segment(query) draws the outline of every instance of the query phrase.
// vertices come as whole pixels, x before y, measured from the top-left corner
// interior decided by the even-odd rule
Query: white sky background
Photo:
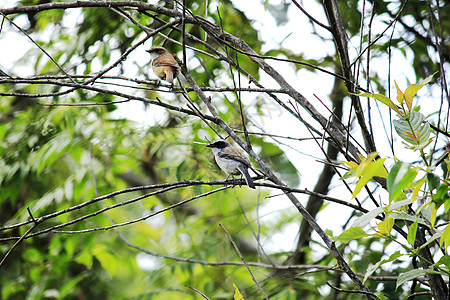
[[[310,22],[294,5],[290,6],[287,17],[289,21],[286,25],[278,27],[273,17],[264,9],[264,0],[235,0],[234,5],[246,14],[248,18],[254,20],[252,24],[260,33],[260,39],[265,42],[262,51],[285,47],[296,53],[303,53],[306,58],[319,58],[334,52],[334,45],[329,42],[324,43],[312,34]],[[332,76],[319,72],[314,73],[304,70],[296,71],[292,65],[284,62],[268,61],[286,80],[309,100],[321,112],[326,116],[330,114],[314,96],[316,95],[331,107],[328,97],[334,80]],[[32,74],[25,64],[13,64],[31,47],[35,47],[23,34],[10,27],[7,20],[0,35],[0,68],[8,71],[13,70],[15,75]],[[296,148],[301,145],[301,149],[294,150],[288,147],[283,147],[288,157],[296,166],[301,174],[300,188],[313,188],[322,169],[315,158],[324,158],[315,142],[287,142],[285,143]],[[270,128],[270,133],[302,138],[311,136],[299,121],[286,113],[282,113],[273,105],[268,105],[269,114],[262,118],[256,118],[257,123],[262,124],[265,129]],[[396,92],[393,82],[394,78],[404,92],[407,84],[416,82],[410,62],[399,51],[394,51],[391,64],[391,98],[395,98]],[[151,124],[157,122],[165,110],[155,107],[149,110],[143,110],[140,102],[135,101],[120,105],[116,116],[131,118],[143,124]],[[350,215],[351,209],[335,204],[331,204],[319,214],[318,223],[324,229],[331,229],[336,236],[342,231],[341,227]],[[273,236],[272,240],[268,242],[267,247],[275,251],[290,251],[295,246],[298,224],[291,224],[281,232]],[[374,121],[375,140],[382,157],[392,157],[384,131],[380,130],[382,122],[378,112],[375,108],[371,113]],[[260,215],[286,208],[294,210],[291,202],[284,197],[277,197],[265,201]],[[149,57],[145,50],[151,47],[149,40],[126,60],[135,62],[141,66],[148,64]],[[303,1],[304,8],[317,19],[326,24],[326,19],[321,5],[313,1]],[[330,195],[343,200],[351,201],[351,194],[344,188],[342,183],[335,180]],[[387,76],[387,54],[385,58],[373,58],[371,69]],[[416,159],[416,155],[399,144],[396,148],[396,155],[403,160]],[[261,83],[267,88],[280,88],[277,84],[261,70]],[[439,94],[433,93],[434,98],[429,98],[429,112],[435,111],[440,99]],[[380,23],[380,17],[376,17],[372,31],[374,36],[384,29],[386,25]],[[64,19],[68,27],[78,20],[77,10],[69,10],[71,18]],[[14,7],[15,0],[3,0],[0,7]],[[133,69],[131,63],[125,76],[136,77],[137,68]],[[252,102],[253,93],[243,93],[244,104]],[[388,115],[388,110],[383,104],[378,104],[384,118]],[[24,26],[28,20],[24,17],[15,21],[20,26]],[[298,194],[299,199],[305,204],[308,197]],[[359,40],[351,40],[350,45],[358,47]],[[419,96],[428,94],[425,87],[419,92]],[[347,101],[344,110],[344,115],[349,109],[349,101]],[[269,1],[274,6],[282,1]],[[210,5],[217,6],[218,1],[211,1]],[[367,103],[366,99],[362,98],[363,105]],[[51,27],[47,36],[51,38]],[[116,53],[112,60],[119,58]],[[383,123],[389,124],[387,117]],[[150,73],[150,77],[155,78],[154,74]],[[351,53],[353,59],[356,52]],[[276,213],[270,215],[277,218]],[[419,97],[421,102],[426,100]],[[391,35],[389,29],[386,34]],[[362,139],[358,139],[362,145]]]

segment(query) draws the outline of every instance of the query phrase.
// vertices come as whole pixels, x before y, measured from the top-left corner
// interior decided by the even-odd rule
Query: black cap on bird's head
[[[166,52],[168,51],[164,48],[162,47],[152,47],[151,49],[147,50],[146,51],[146,52],[158,54],[164,54],[162,53]]]
[[[226,141],[224,140],[217,140],[210,143],[211,144],[206,145],[206,147],[217,148],[222,149],[227,147],[231,145]]]

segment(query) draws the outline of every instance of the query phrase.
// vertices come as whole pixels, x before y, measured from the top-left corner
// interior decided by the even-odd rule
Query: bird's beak
[[[211,147],[211,144],[206,144],[208,145],[204,145],[207,147]]]
[[[149,53],[150,53],[150,50],[144,50]]]

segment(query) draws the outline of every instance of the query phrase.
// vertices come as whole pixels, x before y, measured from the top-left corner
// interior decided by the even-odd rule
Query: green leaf
[[[429,83],[429,81],[430,83],[436,73],[439,73],[437,72],[436,72],[426,78],[420,83],[423,85],[425,85]]]
[[[415,215],[412,215],[404,213],[390,213],[390,215],[389,216],[396,220],[398,219],[400,220],[404,220],[412,222],[416,222],[416,220],[419,224],[427,226],[427,223],[421,218]]]
[[[185,176],[184,172],[185,168],[185,160],[184,160],[177,166],[176,171],[176,179],[179,181],[185,180]]]
[[[427,122],[423,122],[425,118],[422,114],[418,112],[413,110],[407,115],[402,116],[402,118],[393,121],[394,127],[397,133],[403,140],[409,144],[411,144],[413,149],[422,149],[427,146],[430,142],[429,135],[430,137],[430,127]]]
[[[340,176],[340,180],[344,180],[355,176],[354,172],[351,170],[347,172],[341,177]]]
[[[420,251],[422,249],[423,249],[436,240],[441,238],[442,234],[443,233],[437,232],[433,235],[433,236],[426,241],[427,242],[423,244],[419,247],[416,249]]]
[[[437,211],[436,205],[433,203],[431,206],[431,227],[434,227],[436,221]]]
[[[410,163],[398,162],[391,168],[387,180],[387,187],[389,194],[389,201],[395,200],[401,195],[403,190],[409,187],[415,178],[417,174],[417,170],[411,167]]]
[[[59,291],[60,293],[59,295],[60,299],[69,298],[71,298],[67,296],[78,286],[79,286],[79,282],[83,280],[86,277],[82,275],[78,275],[70,280],[60,287]]]
[[[445,200],[444,203],[444,208],[446,214],[449,210],[450,208],[450,198],[449,198]]]
[[[412,280],[420,276],[422,276],[428,274],[439,274],[438,272],[430,270],[416,269],[412,269],[414,270],[411,270],[401,274],[400,275],[397,280],[396,289],[401,285],[408,281]]]
[[[433,203],[435,203],[437,210],[448,198],[449,200],[448,189],[448,185],[444,183],[438,186],[436,190],[436,193],[432,195],[432,199]]]
[[[253,142],[261,147],[261,153],[260,151],[261,158],[268,162],[275,172],[277,172],[286,183],[291,186],[296,186],[299,184],[300,180],[298,171],[291,161],[287,158],[283,150],[275,144],[267,142],[262,138],[254,139],[253,138]]]
[[[446,268],[450,270],[450,257],[449,255],[445,255],[441,257],[438,262],[436,262],[435,266],[445,265]]]
[[[340,241],[343,243],[347,243],[353,240],[365,237],[370,236],[370,235],[364,232],[361,227],[351,227],[351,228],[343,232],[337,237],[336,236],[336,240]]]
[[[399,252],[401,251],[397,251],[391,255],[388,259],[384,259],[379,261],[374,265],[369,266],[366,272],[365,276],[363,280],[363,283],[366,283],[365,282],[369,276],[371,276],[379,267],[385,263],[390,262],[402,256],[403,255]]]
[[[427,173],[427,178],[429,185],[430,190],[434,190],[435,189],[439,186],[440,182],[440,177],[432,173]]]
[[[355,219],[354,224],[353,222],[352,227],[359,227],[363,228],[369,224],[369,222],[385,210],[381,207],[378,207]]]
[[[38,176],[46,168],[50,167],[53,163],[69,150],[77,141],[72,139],[67,135],[65,131],[64,133],[56,135],[53,139],[44,145],[37,151],[30,155],[31,163],[35,166]]]
[[[389,205],[390,211],[392,211],[404,206],[408,205],[412,203],[412,199],[404,199],[406,200],[397,201]]]
[[[416,220],[409,228],[407,236],[407,240],[410,245],[414,246],[415,242],[416,235],[418,226],[418,220]]]
[[[368,225],[371,220],[384,211],[389,208],[389,212],[390,212],[401,207],[412,203],[412,199],[405,199],[405,200],[393,202],[393,203],[389,205],[384,207],[380,207],[376,208],[357,218],[355,220],[352,225],[352,227],[359,227],[363,228]]]
[[[443,178],[446,179],[448,177],[449,171],[447,163],[446,164],[444,160],[444,163],[441,163],[440,165],[443,172]],[[446,154],[447,153],[443,154],[446,155]],[[1,140],[1,135],[0,138]],[[441,157],[442,159],[442,156]],[[448,159],[447,160],[448,162]]]

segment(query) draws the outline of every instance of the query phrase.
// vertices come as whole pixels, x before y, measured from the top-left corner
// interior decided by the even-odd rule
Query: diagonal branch
[[[212,115],[217,118],[219,127],[220,126],[226,131],[228,135],[232,137],[235,142],[245,149],[255,162],[256,162],[266,175],[268,179],[276,184],[283,186],[286,186],[271,170],[259,156],[252,150],[247,148],[245,142],[240,138],[236,134],[220,116],[216,109],[211,102],[211,98],[207,97],[200,88],[187,70],[183,69],[182,71],[184,76],[194,89],[198,95],[207,106]],[[289,192],[285,192],[286,195],[291,201],[303,217],[307,220],[310,225],[319,235],[325,243],[329,250],[335,258],[341,268],[345,271],[352,281],[356,283],[361,290],[367,292],[371,291],[364,285],[341,255],[336,247],[335,243],[330,238],[317,223],[315,219],[311,216],[305,208],[293,194]],[[371,295],[367,295],[367,299],[374,299]]]
[[[5,18],[15,27],[20,31],[27,37],[31,40],[31,42],[37,46],[56,66],[74,83],[77,83],[52,56],[42,47],[32,38],[20,27],[17,25],[9,18],[3,13],[2,13],[0,9],[0,14]]]

